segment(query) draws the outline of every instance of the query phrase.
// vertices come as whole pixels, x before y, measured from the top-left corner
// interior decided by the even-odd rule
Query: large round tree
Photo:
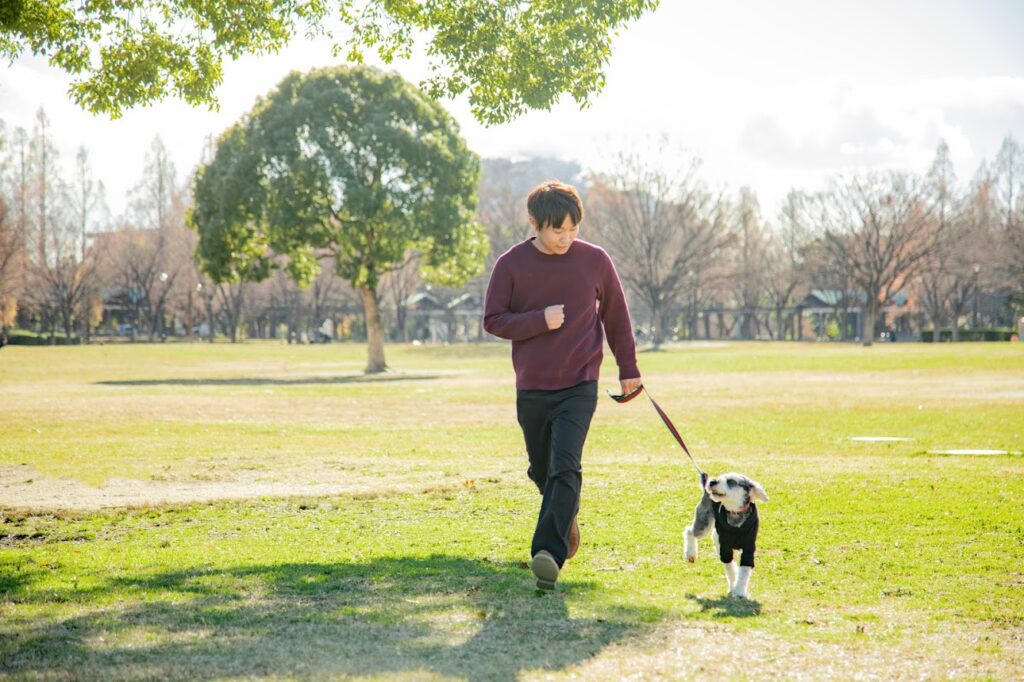
[[[323,68],[304,75],[293,73],[219,139],[213,159],[196,173],[191,223],[199,231],[199,256],[206,272],[217,282],[264,279],[273,267],[285,267],[302,286],[317,276],[321,259],[330,259],[338,275],[349,281],[361,294],[366,320],[369,351],[368,373],[386,370],[378,291],[381,276],[404,263],[412,250],[421,252],[425,279],[455,287],[480,272],[488,246],[482,228],[474,221],[479,162],[459,134],[458,125],[442,107],[398,75],[360,66]]]

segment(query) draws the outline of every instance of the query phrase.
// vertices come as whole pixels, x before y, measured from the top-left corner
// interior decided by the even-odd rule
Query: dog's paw
[[[684,534],[684,556],[688,562],[693,563],[697,560],[698,553],[696,538],[695,538],[691,529],[687,528]]]

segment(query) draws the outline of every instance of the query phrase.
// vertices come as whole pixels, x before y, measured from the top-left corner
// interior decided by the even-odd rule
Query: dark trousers
[[[583,448],[597,401],[597,381],[588,381],[565,389],[555,390],[517,390],[517,417],[523,432],[530,465],[527,474],[536,484],[542,495],[542,502],[532,543],[531,556],[542,550],[547,550],[555,559],[559,566],[563,566],[568,550],[568,537],[572,523],[578,511],[582,481],[581,461]]]

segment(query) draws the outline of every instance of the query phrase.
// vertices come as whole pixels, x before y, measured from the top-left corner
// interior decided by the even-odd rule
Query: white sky
[[[985,0],[816,0],[730,1],[662,0],[662,7],[624,30],[616,42],[605,89],[583,112],[568,98],[551,112],[532,112],[509,124],[487,128],[472,119],[466,101],[444,102],[459,122],[471,147],[482,156],[552,155],[579,160],[585,167],[601,169],[618,146],[642,144],[646,137],[668,133],[679,148],[691,150],[704,159],[702,176],[712,184],[735,190],[747,184],[757,191],[766,217],[771,218],[789,188],[817,189],[836,172],[895,167],[926,171],[940,138],[946,138],[959,179],[968,181],[984,158],[992,161],[1005,134],[1024,139],[1024,2]],[[116,122],[82,112],[67,99],[68,78],[36,57],[23,57],[10,66],[0,66],[0,120],[31,130],[36,110],[44,106],[66,167],[70,169],[77,147],[84,143],[107,190],[107,201],[115,215],[124,209],[126,191],[135,183],[153,136],[161,135],[182,178],[197,164],[205,136],[220,133],[290,72],[335,63],[328,44],[297,40],[281,54],[226,63],[220,111],[212,112],[173,101],[129,112]],[[391,66],[416,83],[428,72],[422,61]]]

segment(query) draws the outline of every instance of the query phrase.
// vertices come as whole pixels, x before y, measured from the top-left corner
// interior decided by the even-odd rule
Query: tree
[[[995,162],[995,170],[997,178],[997,194],[1001,208],[1003,228],[1010,234],[1018,227],[1019,220],[1018,213],[1022,203],[1021,194],[1024,189],[1024,151],[1012,136],[1007,136],[1002,143]]]
[[[19,256],[21,249],[21,236],[15,231],[15,221],[11,210],[2,193],[0,193],[0,332],[12,324],[16,316],[19,273]]]
[[[865,296],[862,338],[863,345],[873,344],[874,328],[881,306],[918,274],[926,259],[934,250],[941,232],[934,218],[932,204],[928,201],[922,179],[905,173],[892,172],[885,174],[874,174],[845,181],[833,181],[832,189],[822,196],[819,226],[822,232],[824,246],[834,263],[848,272],[851,280]]]
[[[1007,136],[1002,143],[995,162],[996,194],[1000,212],[1002,256],[1001,268],[1020,292],[1024,292],[1024,198],[1024,151],[1016,140],[1011,136]]]
[[[4,331],[8,326],[12,325],[16,316],[17,303],[21,287],[21,260],[24,247],[24,234],[20,231],[16,213],[7,196],[4,185],[5,177],[9,165],[3,121],[0,119],[0,331]],[[16,187],[17,175],[12,183]]]
[[[89,252],[90,232],[105,215],[107,211],[104,197],[104,186],[102,182],[95,180],[87,151],[84,146],[80,146],[76,156],[74,177],[70,190],[70,203],[80,246],[80,260],[82,264],[80,275],[83,289],[78,316],[85,342],[89,342],[92,329],[102,318],[101,270],[99,259],[104,255]]]
[[[35,126],[28,147],[27,175],[28,179],[26,226],[30,245],[26,250],[25,267],[27,302],[42,318],[43,326],[50,331],[52,340],[58,321],[63,327],[66,337],[71,337],[78,318],[83,312],[94,287],[96,264],[83,246],[82,233],[73,212],[68,185],[61,176],[58,155],[51,136],[49,119],[41,108],[37,113]]]
[[[776,339],[785,339],[788,326],[783,320],[783,311],[789,307],[798,291],[807,283],[807,258],[813,236],[806,220],[806,205],[809,197],[796,190],[789,192],[780,211],[776,228],[768,237],[768,258],[766,264],[767,290],[776,314]],[[798,339],[802,331],[798,328],[793,330],[793,339]]]
[[[926,259],[921,274],[915,278],[922,307],[930,320],[934,331],[933,342],[941,341],[941,328],[952,318],[952,341],[959,341],[959,319],[975,296],[978,283],[979,256],[978,245],[984,241],[988,225],[977,220],[978,211],[984,208],[978,203],[991,193],[992,184],[983,167],[976,179],[970,196],[961,199],[956,192],[956,177],[949,155],[948,146],[943,139],[938,146],[935,158],[927,176],[927,191],[931,194],[938,231],[935,247]]]
[[[651,314],[653,344],[656,349],[664,340],[668,314],[686,291],[719,261],[733,238],[724,227],[726,217],[721,199],[708,191],[697,175],[700,162],[693,158],[685,170],[677,172],[665,171],[655,167],[642,154],[622,152],[612,163],[617,170],[595,176],[588,192],[589,202],[588,214],[601,243],[613,256],[625,286],[646,305]]]
[[[768,283],[766,279],[769,264],[768,235],[761,220],[759,204],[756,196],[750,188],[742,187],[734,214],[735,226],[733,233],[736,239],[732,252],[733,264],[731,281],[732,293],[740,314],[740,339],[755,339],[760,325],[757,315]]]
[[[90,111],[119,117],[125,109],[173,95],[195,105],[217,106],[215,90],[222,80],[222,59],[276,52],[298,33],[325,35],[335,41],[336,54],[345,51],[333,35],[347,30],[347,59],[361,63],[366,51],[375,50],[385,63],[410,56],[419,36],[429,36],[426,50],[433,72],[424,85],[431,97],[453,97],[467,92],[475,117],[489,124],[505,122],[530,108],[548,109],[565,92],[583,106],[604,86],[604,69],[610,57],[612,39],[621,27],[656,7],[658,0],[537,0],[527,3],[510,0],[407,2],[384,0],[272,0],[261,2],[166,0],[122,0],[118,2],[34,1],[5,2],[0,10],[0,57],[12,59],[24,53],[47,55],[51,64],[75,77],[70,94],[74,102]],[[331,26],[340,17],[342,27]]]
[[[191,245],[186,233],[185,212],[180,190],[177,186],[176,171],[159,134],[153,140],[144,160],[144,169],[139,181],[131,191],[130,213],[132,224],[142,228],[146,247],[132,263],[133,285],[141,294],[149,340],[151,341],[164,334],[164,319],[168,301],[176,290],[178,280],[191,274],[192,265],[189,253],[182,246]]]
[[[338,67],[287,76],[276,90],[220,138],[214,159],[196,173],[191,221],[200,234],[199,252],[205,271],[217,282],[263,281],[274,267],[285,267],[303,286],[312,281],[320,267],[319,256],[330,256],[336,272],[360,292],[367,326],[369,360],[367,372],[386,370],[378,291],[383,275],[405,263],[410,249],[423,253],[423,276],[439,284],[460,284],[480,271],[488,244],[479,225],[473,220],[479,165],[445,110],[398,76],[367,67]]]

